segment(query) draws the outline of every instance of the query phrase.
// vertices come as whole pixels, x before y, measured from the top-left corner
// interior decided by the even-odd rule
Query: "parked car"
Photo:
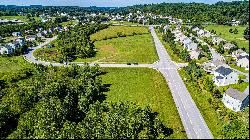
[[[127,63],[127,65],[131,65],[131,63]]]

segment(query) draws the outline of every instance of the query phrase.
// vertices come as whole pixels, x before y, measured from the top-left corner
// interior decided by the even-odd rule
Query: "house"
[[[17,38],[14,43],[18,45],[23,46],[25,43],[25,39],[22,37],[18,38]]]
[[[236,112],[244,110],[245,107],[249,105],[249,87],[247,87],[247,89],[242,93],[236,89],[230,88],[226,90],[223,96],[222,101],[226,107]]]
[[[198,32],[196,31],[201,30],[197,27],[193,27],[191,30],[195,32]]]
[[[224,49],[228,50],[234,47],[235,47],[235,45],[230,43],[227,43],[223,45]]]
[[[26,36],[26,41],[35,41],[36,39],[36,35],[30,35]]]
[[[170,26],[168,24],[166,25],[165,25],[163,29],[164,29],[164,33],[165,32],[169,29],[170,29]]]
[[[184,38],[182,42],[183,44],[183,45],[191,43],[193,41],[189,38],[188,37]]]
[[[192,43],[184,44],[184,49],[185,47],[188,51],[195,50],[197,49],[198,45],[197,43],[191,42]]]
[[[0,54],[12,54],[13,52],[13,50],[11,46],[6,45],[4,46],[0,46]]]
[[[197,49],[195,50],[193,50],[189,52],[191,60],[192,59],[199,59],[200,54],[201,56],[201,51]]]
[[[240,22],[241,21],[237,21],[234,19],[231,21],[231,25],[234,26],[238,26]]]
[[[208,73],[212,73],[216,67],[221,66],[219,65],[224,65],[225,63],[225,62],[217,60],[212,60],[208,62],[202,64],[204,70]]]
[[[201,29],[197,31],[197,35],[200,37],[204,35],[205,33],[205,31]]]
[[[237,83],[239,79],[238,76],[239,75],[235,72],[229,67],[225,65],[220,65],[222,66],[218,66],[213,72],[214,76],[213,79],[214,83],[218,86],[224,86]]]
[[[217,36],[213,36],[215,37],[212,37],[212,41],[215,45],[219,45],[221,41],[222,43],[223,39]]]
[[[233,56],[236,60],[237,58],[238,57],[241,55],[243,56],[244,55],[248,55],[246,52],[241,49],[239,49],[237,50],[232,52],[232,58]]]
[[[14,32],[13,31],[12,36],[18,37],[16,36],[21,36],[21,33],[19,32]]]
[[[247,70],[249,70],[249,55],[239,55],[237,58],[237,66],[245,68]]]

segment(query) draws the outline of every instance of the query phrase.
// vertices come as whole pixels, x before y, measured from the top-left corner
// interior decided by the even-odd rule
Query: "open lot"
[[[111,84],[110,89],[107,93],[107,101],[111,102],[122,101],[131,101],[143,107],[149,105],[153,110],[153,111],[157,112],[159,117],[167,127],[173,128],[173,134],[168,138],[175,138],[173,139],[181,138],[186,138],[185,132],[180,132],[184,130],[174,102],[169,88],[168,87],[165,80],[162,75],[158,72],[152,69],[146,68],[102,68],[103,71],[108,72],[102,76],[103,82],[105,84]]]
[[[28,22],[28,20],[26,16],[0,16],[0,19],[16,19],[20,20],[24,22]],[[32,17],[37,21],[41,19],[38,17]]]
[[[31,64],[24,60],[25,59],[21,56],[4,57],[2,57],[0,56],[0,72],[7,72],[16,71],[21,69],[26,68],[31,66]]]
[[[121,26],[110,26],[109,28],[102,30],[92,35],[91,36],[91,40],[97,40],[97,41],[105,39],[109,39],[118,37],[118,33],[119,34],[122,36],[141,35],[139,34],[149,34],[149,29],[146,27],[137,27]]]
[[[205,29],[210,30],[215,30],[217,34],[218,35],[224,39],[228,41],[236,41],[240,48],[245,48],[247,53],[249,53],[249,41],[245,39],[244,40],[243,33],[244,35],[244,30],[245,30],[247,26],[233,26],[217,25],[209,25],[205,27]],[[230,28],[234,30],[236,28],[238,30],[238,34],[230,33],[229,30]]]
[[[76,62],[88,62],[109,63],[125,63],[129,62],[148,63],[152,63],[158,60],[158,58],[153,42],[152,38],[150,34],[146,34],[142,35],[139,35],[123,37],[116,38],[107,40],[97,41],[95,43],[96,49],[97,47],[97,52],[96,56],[92,58],[82,59],[77,59]]]

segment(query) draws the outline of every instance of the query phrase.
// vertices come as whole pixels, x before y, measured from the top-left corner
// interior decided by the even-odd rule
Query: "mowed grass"
[[[121,33],[123,35],[130,36],[136,34],[149,34],[149,29],[146,27],[137,27],[121,26],[110,26],[109,28],[102,30],[90,36],[91,40],[96,41],[97,39],[97,41],[105,39],[109,39],[118,37],[118,33]]]
[[[247,26],[234,26],[218,25],[209,25],[205,27],[208,30],[213,30],[211,29],[215,30],[217,35],[218,35],[224,39],[228,41],[236,41],[239,47],[241,48],[245,48],[247,53],[249,53],[249,41],[247,40],[243,37],[244,33],[244,29],[245,30]],[[238,34],[231,33],[230,34],[229,29],[233,29],[234,31],[235,27],[238,31]]]
[[[25,60],[24,60],[23,56],[19,56],[5,57],[1,57],[0,55],[0,72],[10,72],[20,70],[24,68],[30,67],[32,64],[29,63]]]
[[[158,60],[158,56],[154,45],[153,40],[150,34],[144,34],[142,35],[138,35],[123,37],[99,41],[96,41],[95,44],[97,51],[97,53],[95,57],[84,59],[77,59],[76,62],[85,62],[106,63],[126,63],[130,62],[147,63],[152,63]]]
[[[24,22],[28,22],[28,20],[26,16],[0,16],[0,19],[9,19],[10,20],[15,19],[20,20]],[[32,17],[37,21],[39,21],[41,19],[38,17]]]
[[[168,138],[178,139],[182,139],[187,138],[185,132],[180,132],[184,130],[179,115],[174,102],[170,91],[163,76],[159,72],[152,69],[146,68],[102,68],[102,71],[108,72],[106,74],[102,75],[102,79],[104,84],[111,84],[110,89],[107,93],[107,102],[127,101],[131,101],[143,107],[149,105],[153,111],[159,113],[158,116],[163,122],[165,126],[173,129],[173,134]]]

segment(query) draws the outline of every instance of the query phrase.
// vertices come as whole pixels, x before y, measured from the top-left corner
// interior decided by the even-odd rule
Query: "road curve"
[[[156,69],[157,69],[162,73],[166,80],[168,84],[172,94],[174,100],[185,130],[189,139],[213,139],[213,137],[209,129],[202,116],[192,98],[178,72],[177,69],[178,68],[171,59],[166,50],[160,41],[158,37],[155,32],[154,28],[151,25],[150,30],[150,31],[154,40],[157,52],[159,56],[160,60],[156,65]]]

